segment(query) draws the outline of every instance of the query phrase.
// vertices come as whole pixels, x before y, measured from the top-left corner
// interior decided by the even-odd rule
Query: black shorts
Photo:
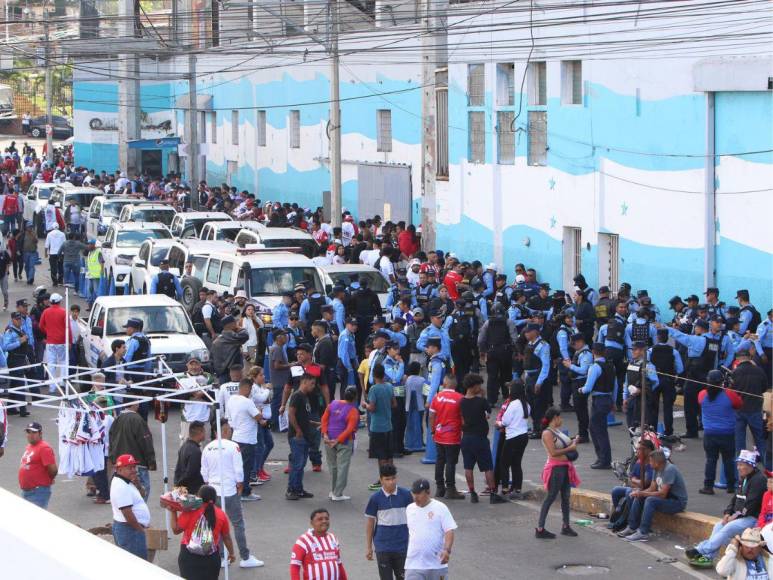
[[[371,458],[382,460],[393,459],[392,432],[370,432],[370,448]]]
[[[481,472],[489,471],[493,469],[493,462],[488,437],[477,435],[466,434],[462,436],[461,449],[463,460],[463,465],[465,470],[473,470],[476,464]]]

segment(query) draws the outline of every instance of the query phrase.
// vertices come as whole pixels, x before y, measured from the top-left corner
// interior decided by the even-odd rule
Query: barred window
[[[383,109],[377,111],[377,152],[392,152],[392,131],[391,110]]]
[[[266,147],[266,110],[257,110],[257,146],[262,147]]]
[[[485,106],[485,64],[468,64],[468,106]]]
[[[514,111],[497,111],[497,142],[498,164],[514,164],[515,160],[515,134],[513,126],[514,115]]]
[[[290,113],[289,123],[290,135],[290,148],[300,148],[300,110],[291,110]]]
[[[534,166],[545,166],[547,159],[547,112],[543,111],[529,111],[528,116],[528,164]]]
[[[469,154],[469,162],[481,164],[485,162],[486,151],[485,148],[485,112],[480,112],[472,111],[468,113]]]

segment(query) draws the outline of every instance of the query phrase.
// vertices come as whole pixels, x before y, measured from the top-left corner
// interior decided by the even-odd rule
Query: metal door
[[[400,221],[411,223],[411,168],[406,166],[395,166],[360,164],[358,168],[358,188],[359,192],[358,209],[359,217],[365,219],[379,214],[385,221],[391,220],[396,223]]]

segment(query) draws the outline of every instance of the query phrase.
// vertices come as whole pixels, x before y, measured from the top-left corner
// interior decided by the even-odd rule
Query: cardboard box
[[[166,529],[159,529],[149,528],[145,530],[148,550],[153,550],[155,551],[168,549],[168,539]]]

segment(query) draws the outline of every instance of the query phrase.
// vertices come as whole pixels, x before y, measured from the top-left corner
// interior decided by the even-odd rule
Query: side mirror
[[[102,242],[101,247],[101,248],[105,249],[105,248],[109,249],[112,248],[112,243],[108,242]]]
[[[326,284],[325,287],[325,292],[326,294],[330,294],[331,293],[333,289],[333,285],[331,284]]]
[[[104,335],[104,331],[103,327],[98,326],[94,326],[92,327],[91,328],[91,334],[94,336],[103,337]]]
[[[35,196],[34,193],[30,193],[27,195],[27,199],[30,200],[34,201],[35,200]]]

